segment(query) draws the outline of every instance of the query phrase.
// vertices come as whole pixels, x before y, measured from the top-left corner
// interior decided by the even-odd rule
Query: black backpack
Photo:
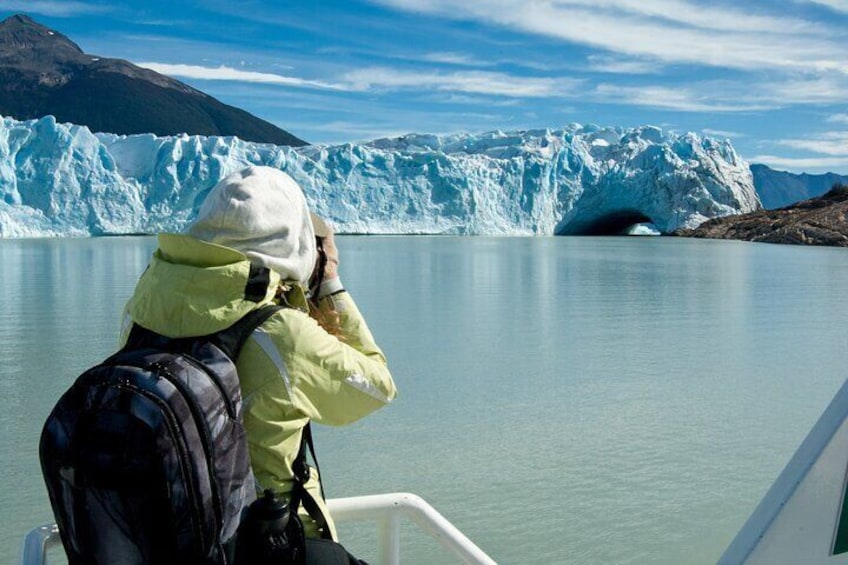
[[[256,497],[242,420],[242,400],[234,361],[250,333],[281,307],[269,305],[253,311],[225,331],[204,337],[169,339],[134,325],[124,349],[82,374],[60,399],[44,425],[40,442],[40,461],[50,500],[70,565],[223,564],[233,563],[237,532],[243,511]]]

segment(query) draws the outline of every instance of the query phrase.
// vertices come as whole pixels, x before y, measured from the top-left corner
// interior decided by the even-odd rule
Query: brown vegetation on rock
[[[775,210],[761,210],[745,214],[712,219],[693,229],[678,229],[674,234],[679,236],[722,239],[733,239],[759,242],[848,247],[848,185],[837,184],[824,195]]]

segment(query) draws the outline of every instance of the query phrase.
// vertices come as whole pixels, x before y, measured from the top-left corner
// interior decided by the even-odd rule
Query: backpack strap
[[[309,452],[314,463],[319,477],[321,473],[315,452],[312,435],[311,426],[311,421],[303,428],[303,435],[302,444],[305,443],[308,448]],[[323,483],[319,482],[320,490],[322,499],[326,499],[323,488]],[[306,454],[304,452],[302,456],[305,463],[306,458]],[[303,448],[301,445],[301,451]]]
[[[295,514],[301,503],[310,516],[316,523],[321,533],[321,538],[332,540],[332,533],[328,526],[328,522],[318,503],[311,493],[304,487],[310,476],[306,452],[307,446],[320,478],[320,473],[312,439],[311,424],[307,423],[302,432],[302,439],[298,453],[293,465],[294,483],[289,504]],[[319,483],[321,490],[321,497],[324,499],[323,484]]]
[[[266,267],[256,265],[251,263],[247,282],[245,288],[245,299],[254,302],[260,302],[265,298],[270,281],[270,269]]]
[[[248,338],[252,333],[276,312],[286,307],[273,304],[269,304],[251,311],[228,328],[210,336],[210,341],[214,343],[235,362],[241,349]]]
[[[324,539],[332,539],[332,534],[328,526],[328,522],[318,503],[305,486],[310,476],[310,471],[307,459],[307,448],[311,456],[320,478],[320,470],[314,449],[310,422],[302,430],[302,438],[298,453],[293,464],[293,475],[294,483],[289,504],[292,511],[296,513],[301,504],[318,526]],[[286,307],[273,304],[254,309],[232,326],[220,332],[213,337],[213,342],[233,360],[237,358],[239,352],[247,339],[253,332],[257,328],[275,313]],[[321,490],[321,497],[325,498],[323,490],[323,484],[319,483]]]
[[[190,351],[193,345],[198,343],[209,342],[214,344],[222,350],[229,358],[235,362],[241,349],[249,336],[272,315],[285,307],[269,304],[253,310],[229,327],[216,333],[203,336],[176,338],[169,338],[145,328],[134,322],[122,350],[152,347],[175,352],[185,352]]]

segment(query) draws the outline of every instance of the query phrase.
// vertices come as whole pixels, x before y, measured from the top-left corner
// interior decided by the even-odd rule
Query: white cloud
[[[831,131],[804,138],[776,140],[774,144],[809,154],[806,156],[783,156],[770,154],[758,155],[746,160],[752,162],[764,163],[774,168],[782,168],[808,172],[817,171],[822,172],[848,169],[848,131]]]
[[[777,82],[747,85],[754,92],[759,90],[764,97],[790,104],[843,104],[846,99],[846,89],[848,89],[848,81],[844,76],[837,75],[819,78],[795,79]]]
[[[462,66],[493,66],[494,63],[482,61],[461,53],[443,52],[435,52],[422,55],[421,60],[428,62]]]
[[[617,74],[656,74],[665,66],[654,60],[645,60],[627,59],[605,55],[594,54],[588,56],[589,70],[595,72],[603,72]]]
[[[149,69],[164,75],[203,80],[215,80],[270,84],[285,86],[311,88],[339,89],[343,88],[338,85],[269,73],[264,73],[240,70],[225,66],[213,67],[207,67],[194,65],[174,64],[167,64],[151,62],[141,62],[136,64],[141,67]]]
[[[808,0],[812,3],[822,5],[830,8],[837,11],[844,12],[848,12],[848,0]]]
[[[434,72],[413,72],[381,67],[373,67],[345,73],[343,79],[354,90],[386,89],[390,90],[413,89],[424,89],[512,97],[547,97],[568,95],[584,81],[568,78],[562,79],[523,77],[494,72],[472,71],[448,73]]]
[[[836,71],[848,74],[848,46],[834,30],[801,19],[779,16],[764,16],[725,6],[707,6],[682,0],[535,0],[478,0],[458,4],[452,0],[372,0],[383,5],[456,19],[469,19],[510,28],[518,31],[546,36],[633,57],[649,57],[671,63],[697,64],[736,69],[770,69]]]
[[[611,83],[600,83],[591,96],[595,96],[602,102],[693,112],[746,112],[772,110],[797,105],[824,104],[843,104],[848,86],[848,77],[812,78],[774,82],[763,82],[701,81],[678,86],[654,85],[623,86]]]
[[[57,17],[66,17],[83,14],[89,14],[106,12],[112,9],[101,5],[90,4],[83,2],[54,0],[56,1],[44,0],[0,0],[0,10],[4,10]]]
[[[706,128],[701,130],[705,135],[716,137],[730,138],[734,138],[747,137],[747,135],[743,133],[733,131],[723,130],[719,130]]]
[[[754,111],[770,109],[775,106],[758,101],[730,101],[726,98],[711,97],[710,89],[655,86],[645,86],[627,87],[604,83],[597,86],[594,93],[602,102],[642,106],[680,111],[697,112],[733,112]]]
[[[838,114],[835,114],[827,118],[826,121],[830,123],[844,124],[848,124],[848,113],[842,113]]]
[[[794,139],[779,140],[777,144],[828,156],[848,158],[848,131],[841,131],[839,132],[825,132],[821,134],[816,138]]]
[[[720,113],[763,111],[799,104],[841,103],[848,88],[848,77],[799,79],[787,81],[739,84],[728,81],[705,81],[678,86],[652,85],[623,86],[604,82],[592,86],[588,80],[568,77],[551,77],[525,76],[491,71],[465,70],[451,72],[439,71],[412,71],[389,67],[370,67],[347,72],[331,81],[310,80],[281,74],[250,71],[224,66],[207,66],[143,62],[138,65],[166,75],[192,79],[267,84],[287,87],[366,92],[416,91],[421,95],[443,93],[450,96],[438,100],[447,103],[464,103],[476,96],[479,104],[486,104],[484,96],[515,100],[526,98],[552,98],[564,100],[592,99],[600,103],[628,105],[689,112]],[[831,120],[848,120],[848,114],[836,114]]]
[[[768,155],[758,155],[745,160],[754,163],[761,163],[777,169],[785,168],[801,171],[812,171],[814,170],[825,171],[848,167],[848,156],[844,157],[819,157],[799,158]]]
[[[385,90],[389,91],[417,89],[422,91],[431,91],[516,98],[561,97],[574,95],[576,90],[585,81],[569,78],[541,78],[518,76],[502,73],[478,71],[438,72],[414,72],[385,67],[373,67],[347,72],[335,83],[323,82],[276,74],[241,70],[225,66],[211,67],[194,65],[141,62],[136,64],[164,75],[201,80],[231,81],[235,82],[268,84],[292,87],[356,91]]]
[[[503,108],[519,106],[522,102],[520,98],[505,98],[495,99],[481,95],[469,94],[453,92],[440,92],[430,95],[425,95],[423,99],[429,101],[442,104],[470,105],[485,106],[491,108]]]
[[[805,21],[784,17],[776,17],[751,14],[726,6],[716,5],[710,6],[703,3],[692,3],[685,0],[572,0],[560,3],[592,8],[600,8],[616,12],[663,20],[702,29],[723,31],[784,33],[788,31],[799,32],[815,32],[817,25]]]

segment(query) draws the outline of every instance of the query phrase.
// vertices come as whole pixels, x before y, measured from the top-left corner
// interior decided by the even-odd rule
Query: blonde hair
[[[331,298],[327,297],[328,299],[323,301],[323,304],[319,304],[312,300],[308,300],[309,306],[309,315],[328,333],[341,341],[345,341],[345,337],[342,332],[341,323],[341,317],[339,313],[336,309]]]
[[[304,311],[312,318],[328,333],[341,341],[345,342],[345,337],[342,332],[340,313],[335,309],[335,305],[331,296],[326,297],[326,300],[319,301],[310,297],[306,297],[305,304],[300,300],[293,301],[289,299],[295,285],[287,283],[282,283],[277,287],[275,298],[279,303],[288,307]],[[295,294],[296,298],[300,293]]]

